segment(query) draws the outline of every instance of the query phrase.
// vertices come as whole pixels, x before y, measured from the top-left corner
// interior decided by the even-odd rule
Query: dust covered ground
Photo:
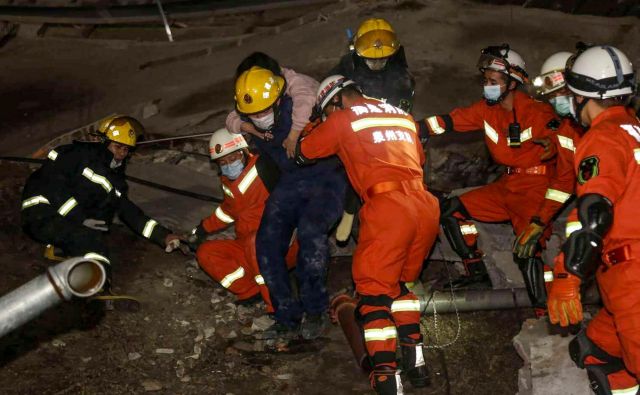
[[[360,372],[339,327],[333,325],[326,336],[316,341],[295,343],[288,353],[275,354],[264,351],[259,341],[254,340],[252,326],[261,323],[262,309],[234,306],[232,296],[195,267],[191,258],[175,253],[168,255],[159,248],[135,236],[125,226],[116,226],[111,235],[110,246],[113,253],[114,281],[118,292],[135,296],[141,300],[143,308],[139,312],[117,311],[105,312],[94,304],[80,301],[60,305],[0,340],[0,386],[3,394],[129,394],[150,392],[168,394],[282,394],[369,393],[367,376]],[[517,371],[523,364],[511,345],[511,339],[518,331],[527,311],[508,311],[461,314],[459,339],[449,348],[428,350],[425,356],[432,367],[433,385],[418,392],[406,384],[408,394],[465,394],[472,390],[476,394],[511,394],[517,392]],[[0,261],[4,275],[0,277],[0,294],[4,294],[42,273],[49,262],[42,256],[43,248],[22,235],[19,224],[20,189],[31,168],[3,161],[0,165]],[[430,344],[444,344],[455,339],[459,321],[455,315],[438,316],[436,333],[433,316],[424,320],[424,331]],[[350,258],[337,258],[331,261],[329,282],[332,293],[350,286]]]
[[[162,32],[128,28],[103,29],[90,40],[56,29],[42,39],[23,33],[0,48],[0,121],[0,154],[27,155],[59,135],[113,113],[128,113],[140,118],[152,135],[169,135],[217,130],[232,105],[232,73],[238,62],[251,51],[263,50],[296,70],[320,79],[347,49],[343,31],[370,16],[384,16],[396,27],[417,83],[414,111],[417,118],[478,100],[481,91],[474,66],[480,49],[488,44],[511,43],[526,59],[531,74],[535,74],[544,59],[554,51],[571,50],[577,40],[612,43],[623,49],[635,64],[640,64],[640,25],[635,17],[615,18],[569,15],[547,10],[507,6],[492,6],[459,0],[426,1],[352,1],[303,12],[309,17],[303,25],[274,34],[269,29],[292,15],[270,14],[217,19],[205,27],[193,23],[175,34],[185,40],[174,44],[144,41],[151,35],[162,38]],[[235,307],[233,298],[195,266],[192,258],[174,253],[170,255],[132,234],[125,226],[116,226],[111,233],[115,285],[120,292],[138,297],[142,302],[141,312],[104,312],[85,302],[63,304],[0,340],[0,394],[133,394],[150,392],[168,394],[369,394],[367,378],[358,369],[339,327],[333,327],[324,339],[294,345],[290,353],[276,355],[262,351],[261,344],[253,340],[252,328],[263,323],[261,310]],[[425,318],[426,344],[444,344],[455,340],[459,321],[461,334],[450,348],[428,350],[426,357],[432,368],[433,385],[419,392],[406,385],[408,394],[512,394],[517,392],[517,370],[523,365],[510,342],[530,310],[460,314]],[[25,179],[33,168],[0,160],[0,295],[41,274],[47,265],[41,247],[22,234],[19,225],[20,192]],[[487,158],[481,135],[471,133],[433,138],[428,145],[427,181],[432,188],[445,190],[487,183],[499,170]],[[333,293],[350,286],[348,257],[331,261],[329,285]],[[233,45],[219,46],[221,40],[230,39]]]

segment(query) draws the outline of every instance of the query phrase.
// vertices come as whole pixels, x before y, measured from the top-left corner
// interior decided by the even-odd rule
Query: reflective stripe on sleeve
[[[155,220],[151,219],[146,222],[142,232],[142,234],[145,238],[149,239],[151,236],[154,229],[158,223]]]
[[[427,122],[432,131],[436,134],[440,134],[445,133],[445,129],[441,127],[438,121],[437,116],[433,116],[426,119]]]
[[[561,203],[565,203],[571,196],[571,194],[558,190],[549,188],[546,192],[545,197],[547,199],[555,201]]]
[[[84,255],[84,258],[96,260],[110,265],[110,260],[106,257],[100,254],[93,252],[89,252]]]
[[[243,267],[239,267],[238,269],[224,277],[220,282],[220,284],[224,287],[228,289],[235,281],[243,277],[245,273],[244,269]]]
[[[63,203],[57,211],[60,215],[64,217],[65,216],[74,208],[78,205],[77,201],[74,197],[70,197],[64,204]]]
[[[464,235],[478,234],[477,228],[476,228],[475,224],[466,224],[460,226],[461,233]]]
[[[532,138],[532,130],[530,126],[529,128],[528,128],[521,132],[520,137],[520,141],[523,142],[524,142]]]
[[[554,279],[553,272],[551,271],[545,271],[544,274],[544,281],[547,282],[552,282]]]
[[[401,312],[417,311],[418,313],[420,310],[420,302],[417,300],[400,300],[392,302],[391,311],[392,313]]]
[[[265,285],[265,282],[263,276],[259,275],[256,275],[254,278],[256,283],[259,285]]]
[[[557,137],[562,148],[568,149],[569,150],[573,152],[575,152],[575,146],[573,141],[571,138],[560,135],[557,136]]]
[[[567,238],[574,232],[579,230],[582,229],[582,224],[578,221],[570,221],[572,222],[567,222],[565,230],[565,234]]]
[[[111,183],[108,181],[106,177],[100,175],[95,173],[94,171],[87,167],[83,170],[82,175],[88,179],[92,182],[98,184],[104,188],[107,193],[111,192],[112,187]]]
[[[634,151],[634,157],[637,163],[640,164],[640,148],[635,148]]]
[[[234,221],[234,219],[223,211],[220,206],[215,210],[215,214],[218,219],[225,223],[233,223]]]
[[[499,135],[494,128],[485,121],[484,122],[484,127],[485,133],[493,143],[497,144],[499,140]]]
[[[257,168],[256,170],[255,166],[248,171],[238,185],[238,190],[243,194],[245,193],[257,177],[258,175]]]
[[[396,338],[397,336],[396,330],[395,326],[390,326],[383,328],[379,328],[365,329],[364,332],[365,341],[383,341]]]
[[[416,130],[416,126],[414,122],[408,119],[404,118],[393,118],[365,118],[357,120],[351,123],[352,128],[354,132],[357,132],[364,129],[376,127],[400,127],[412,130],[415,134]]]
[[[34,206],[40,204],[50,204],[50,202],[44,196],[40,195],[23,200],[22,204],[21,209],[23,209]]]
[[[619,389],[613,390],[611,391],[612,395],[636,395],[640,386],[636,385],[632,387],[624,389]]]
[[[55,161],[57,159],[58,155],[58,153],[54,150],[52,149],[48,154],[47,156],[50,160]]]

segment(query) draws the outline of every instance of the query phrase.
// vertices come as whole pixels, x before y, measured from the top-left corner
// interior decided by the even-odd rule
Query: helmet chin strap
[[[581,125],[586,127],[589,125],[584,125],[582,122],[581,118],[581,114],[590,98],[586,97],[583,97],[583,99],[582,103],[577,103],[577,100],[576,103],[576,121]]]

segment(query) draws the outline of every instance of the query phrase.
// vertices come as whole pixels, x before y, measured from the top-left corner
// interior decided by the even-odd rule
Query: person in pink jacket
[[[311,115],[311,109],[315,106],[316,95],[319,84],[316,80],[306,75],[298,73],[291,69],[280,66],[276,60],[261,52],[255,52],[245,58],[236,69],[236,78],[245,71],[254,66],[258,66],[272,71],[275,75],[283,77],[287,83],[285,93],[293,99],[292,129],[284,141],[283,146],[287,152],[287,156],[291,158],[294,156],[295,147],[301,132],[307,124]],[[226,127],[232,133],[248,133],[262,139],[270,139],[274,137],[268,132],[263,133],[257,130],[252,123],[243,121],[238,113],[234,109],[226,118]]]

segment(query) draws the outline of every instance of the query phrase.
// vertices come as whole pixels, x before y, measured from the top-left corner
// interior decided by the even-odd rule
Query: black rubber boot
[[[400,376],[395,368],[388,366],[377,366],[370,375],[372,387],[378,395],[403,395],[403,389]]]
[[[463,262],[466,270],[466,274],[451,282],[451,284],[447,283],[442,287],[445,289],[463,289],[467,288],[476,289],[491,288],[492,286],[486,267],[483,261],[477,257],[473,259],[465,260]]]
[[[412,385],[417,388],[427,387],[430,383],[429,371],[424,359],[423,355],[422,342],[414,345],[401,345],[402,359],[402,368],[407,377]]]

